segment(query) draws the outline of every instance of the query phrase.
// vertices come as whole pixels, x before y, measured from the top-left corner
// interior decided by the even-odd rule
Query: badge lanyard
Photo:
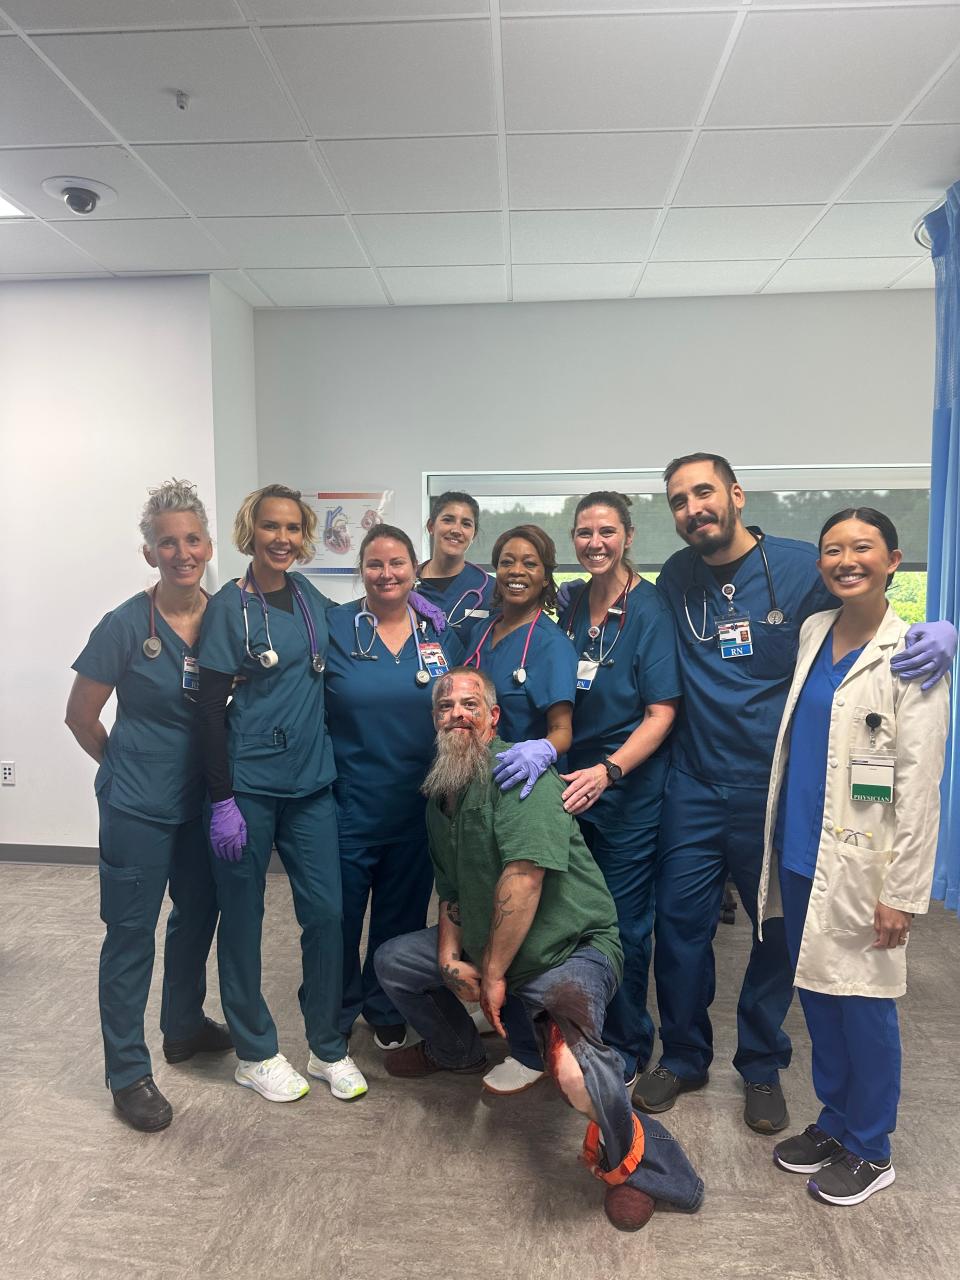
[[[422,646],[417,637],[418,625],[414,610],[408,603],[407,608],[411,629],[415,644],[418,667],[414,680],[418,686],[424,687],[430,684],[432,667],[438,668],[432,673],[438,676],[447,673],[447,668],[440,645],[432,646],[428,644]],[[355,647],[350,656],[358,660],[375,661],[379,660],[379,655],[372,652],[376,639],[378,620],[376,616],[367,606],[367,601],[365,596],[361,608],[354,616]],[[359,632],[361,621],[365,618],[369,620],[371,628],[370,644],[364,649],[361,642]],[[403,646],[394,656],[396,664],[399,665]],[[439,659],[435,652],[439,650]]]
[[[245,586],[240,588],[245,640],[246,655],[252,660],[257,661],[267,670],[279,665],[279,656],[273,648],[269,625],[269,611],[267,603],[250,566],[245,577],[245,583],[251,586],[262,608],[267,644],[267,648],[256,655],[250,648],[250,637],[247,610],[250,595]],[[318,675],[324,671],[325,663],[319,649],[316,631],[312,617],[302,593],[296,582],[285,576],[301,613],[306,627],[311,656],[311,667]]]
[[[587,634],[591,643],[599,638],[599,653],[596,661],[599,666],[612,666],[614,661],[611,655],[619,640],[626,620],[627,600],[632,582],[632,574],[622,592],[606,610],[603,622],[600,627],[589,625]],[[577,596],[566,632],[569,639],[575,643],[575,623],[580,604],[589,593],[589,584],[585,584]],[[604,650],[605,632],[607,621],[610,616],[617,616],[617,630],[609,649]],[[581,656],[586,660],[593,661],[585,651]]]
[[[160,582],[154,585],[149,594],[149,635],[142,643],[142,652],[147,659],[154,660],[162,653],[162,641],[157,633],[156,622],[156,597]],[[210,599],[209,594],[201,587],[201,593],[206,601]]]
[[[526,669],[526,662],[533,632],[542,613],[542,607],[538,609],[528,628],[519,667],[512,672],[513,682],[519,686],[523,686],[527,680]],[[496,614],[484,632],[474,652],[464,661],[463,666],[475,666],[479,671],[481,664],[481,651],[487,638],[497,623],[502,618],[502,614]]]

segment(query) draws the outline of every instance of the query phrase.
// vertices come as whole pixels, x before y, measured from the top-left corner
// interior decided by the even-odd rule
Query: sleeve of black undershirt
[[[199,671],[199,688],[196,698],[196,710],[198,718],[204,773],[211,801],[215,803],[231,798],[233,791],[227,743],[226,708],[235,676],[203,667]]]

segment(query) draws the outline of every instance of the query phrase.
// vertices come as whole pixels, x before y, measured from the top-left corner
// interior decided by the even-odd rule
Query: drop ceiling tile
[[[181,145],[146,144],[137,148],[138,154],[197,216],[250,216],[332,214],[340,211],[336,198],[324,178],[307,142],[267,142],[262,143],[185,144]]]
[[[159,270],[184,271],[203,271],[233,265],[190,219],[182,219],[106,221],[83,223],[78,220],[70,224],[60,224],[65,234],[95,257],[102,265],[113,271],[144,272]]]
[[[250,15],[264,22],[306,23],[340,21],[346,22],[378,19],[395,21],[403,18],[449,16],[489,16],[489,0],[246,0],[245,7]]]
[[[514,212],[511,216],[512,261],[519,264],[627,262],[633,263],[646,258],[652,232],[659,213],[658,209],[599,209]]]
[[[6,284],[22,282],[103,279],[115,278],[110,273],[92,269],[88,271],[74,272],[59,271],[52,273],[37,272],[31,273],[9,273],[0,271],[0,283]]]
[[[884,289],[915,261],[910,257],[882,257],[878,258],[790,260],[783,265],[764,290],[765,293],[820,291],[839,291]]]
[[[324,270],[293,270],[283,269],[251,271],[249,275],[254,284],[263,289],[276,305],[281,307],[385,305],[386,299],[373,271],[368,269],[333,268]]]
[[[490,132],[496,129],[493,89],[490,31],[488,23],[446,21],[265,29],[263,36],[313,133],[320,137],[366,137]]]
[[[636,297],[725,295],[751,293],[760,287],[777,265],[778,259],[771,260],[695,262],[652,262],[648,265],[636,294]]]
[[[912,254],[917,249],[912,230],[918,221],[929,209],[929,202],[912,203],[883,203],[843,204],[833,206],[792,255],[797,258],[880,257]]]
[[[453,266],[385,268],[381,272],[384,282],[395,302],[400,305],[491,303],[507,301],[506,271],[503,266]]]
[[[791,12],[751,12],[747,18],[706,120],[709,126],[755,126],[888,123],[899,117],[960,38],[960,6],[916,10],[907,8],[825,9]]]
[[[833,197],[883,134],[880,128],[769,129],[704,132],[699,138],[674,200],[680,206],[824,203]]]
[[[302,136],[294,115],[248,30],[195,30],[191,31],[85,35],[37,36],[37,44],[125,138],[131,141],[175,141],[290,139]],[[180,111],[175,103],[175,90],[179,88],[190,94],[188,108]]]
[[[368,265],[363,253],[344,216],[314,217],[264,217],[204,219],[201,224],[223,247],[229,260],[234,266],[259,268],[306,267],[364,267]]]
[[[224,23],[237,25],[240,15],[234,0],[82,0],[82,4],[75,0],[4,0],[3,7],[13,20],[28,31],[54,30],[63,31],[110,27],[127,29],[160,26],[189,26],[206,23]]]
[[[381,213],[398,212],[487,211],[500,207],[500,187],[496,139],[489,137],[473,137],[326,142],[322,148],[351,212]]]
[[[95,260],[43,224],[33,221],[0,221],[0,273],[24,275],[39,273],[96,273],[107,266],[101,260]]]
[[[960,129],[953,125],[906,125],[899,128],[843,194],[843,200],[939,200],[960,174]]]
[[[657,260],[669,261],[728,260],[756,260],[762,258],[781,258],[788,255],[797,241],[822,209],[816,205],[768,206],[703,208],[673,208],[669,210],[652,256]]]
[[[214,277],[253,307],[266,307],[272,305],[267,295],[262,292],[243,271],[237,270],[213,272]]]
[[[670,10],[680,7],[680,0],[501,0],[500,7],[502,15],[531,14],[571,14],[580,15],[620,13],[634,13],[655,10]],[[693,9],[708,9],[713,8],[731,10],[737,8],[738,0],[690,0],[682,7]]]
[[[41,187],[45,178],[56,176],[82,177],[106,184],[117,192],[117,201],[109,205],[100,204],[86,219],[90,220],[156,217],[182,217],[184,211],[124,148],[116,146],[0,150],[0,189],[46,220],[72,222],[78,221],[61,200],[50,196]]]
[[[663,205],[689,136],[686,132],[654,132],[650,133],[615,133],[512,135],[507,138],[507,148],[511,206],[515,209],[640,208]]]
[[[518,302],[592,299],[629,298],[640,269],[639,264],[609,264],[523,265],[513,266],[513,298]]]
[[[499,213],[439,213],[435,214],[403,214],[361,215],[356,218],[357,228],[374,260],[380,267],[401,267],[500,264],[505,260],[501,217]]]
[[[560,19],[504,20],[502,27],[504,88],[508,131],[534,131],[575,129],[597,130],[686,127],[694,123],[734,20],[733,14],[710,14],[657,14],[629,17],[595,17]]]
[[[920,259],[915,267],[890,287],[894,289],[913,289],[920,288],[933,289],[935,285],[935,275],[932,260],[928,257]]]
[[[109,140],[109,133],[29,47],[13,35],[0,38],[0,146],[46,144],[94,143]]]
[[[921,102],[909,118],[910,123],[935,122],[960,122],[960,61],[957,61],[945,74]]]

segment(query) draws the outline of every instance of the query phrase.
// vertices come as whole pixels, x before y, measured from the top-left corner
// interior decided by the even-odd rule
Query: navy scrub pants
[[[144,1017],[154,963],[156,927],[167,886],[173,903],[166,929],[160,1029],[171,1040],[187,1039],[203,1027],[207,959],[217,920],[217,900],[203,824],[200,818],[181,824],[165,824],[142,818],[109,805],[110,785],[98,795],[100,818],[100,915],[106,926],[99,967],[99,997],[107,1085],[118,1091],[153,1071],[144,1036]]]
[[[663,1047],[660,1064],[684,1080],[704,1077],[713,1057],[713,1036],[708,1010],[716,992],[713,945],[726,878],[730,874],[753,927],[752,949],[740,993],[737,1016],[738,1046],[733,1064],[747,1082],[772,1084],[790,1063],[791,1043],[781,1027],[792,1000],[792,976],[782,919],[766,921],[762,943],[757,936],[755,909],[762,861],[767,788],[727,787],[709,783],[671,767],[665,789],[657,864],[654,968]]]
[[[413,932],[424,927],[433,884],[433,868],[429,853],[426,831],[421,824],[415,835],[392,843],[372,845],[340,844],[340,859],[343,890],[343,998],[338,1027],[344,1036],[349,1036],[355,1020],[361,1013],[368,1024],[375,1026],[397,1025],[405,1021],[380,985],[374,966],[374,956],[380,945],[402,934]],[[362,930],[368,899],[371,905],[366,957],[361,970],[359,953]]]
[[[277,1030],[261,991],[261,943],[267,868],[274,843],[289,878],[295,912],[300,926],[303,980],[298,992],[309,1047],[320,1060],[335,1061],[347,1054],[346,1044],[337,1027],[342,985],[342,904],[335,807],[330,786],[308,796],[292,798],[239,792],[234,796],[247,824],[248,842],[238,863],[211,856],[221,911],[218,946],[222,1004],[239,1059],[262,1062],[278,1053]]]
[[[797,988],[811,1040],[813,1084],[823,1108],[817,1120],[819,1127],[856,1155],[871,1162],[883,1164],[891,1157],[890,1133],[895,1129],[900,1092],[901,1050],[896,1004],[892,998],[832,995]],[[799,953],[812,879],[780,868],[780,881],[788,946],[794,968]]]

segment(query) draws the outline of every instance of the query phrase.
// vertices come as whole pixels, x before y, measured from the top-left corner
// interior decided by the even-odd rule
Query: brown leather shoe
[[[422,1040],[413,1045],[392,1051],[384,1057],[384,1067],[391,1076],[402,1078],[418,1078],[444,1071],[449,1071],[456,1074],[473,1074],[485,1071],[487,1064],[486,1057],[476,1064],[458,1068],[446,1068],[435,1063],[429,1056]]]
[[[604,1201],[604,1210],[611,1224],[617,1229],[623,1231],[636,1231],[642,1229],[647,1223],[655,1210],[655,1202],[648,1194],[625,1183],[607,1188]]]

